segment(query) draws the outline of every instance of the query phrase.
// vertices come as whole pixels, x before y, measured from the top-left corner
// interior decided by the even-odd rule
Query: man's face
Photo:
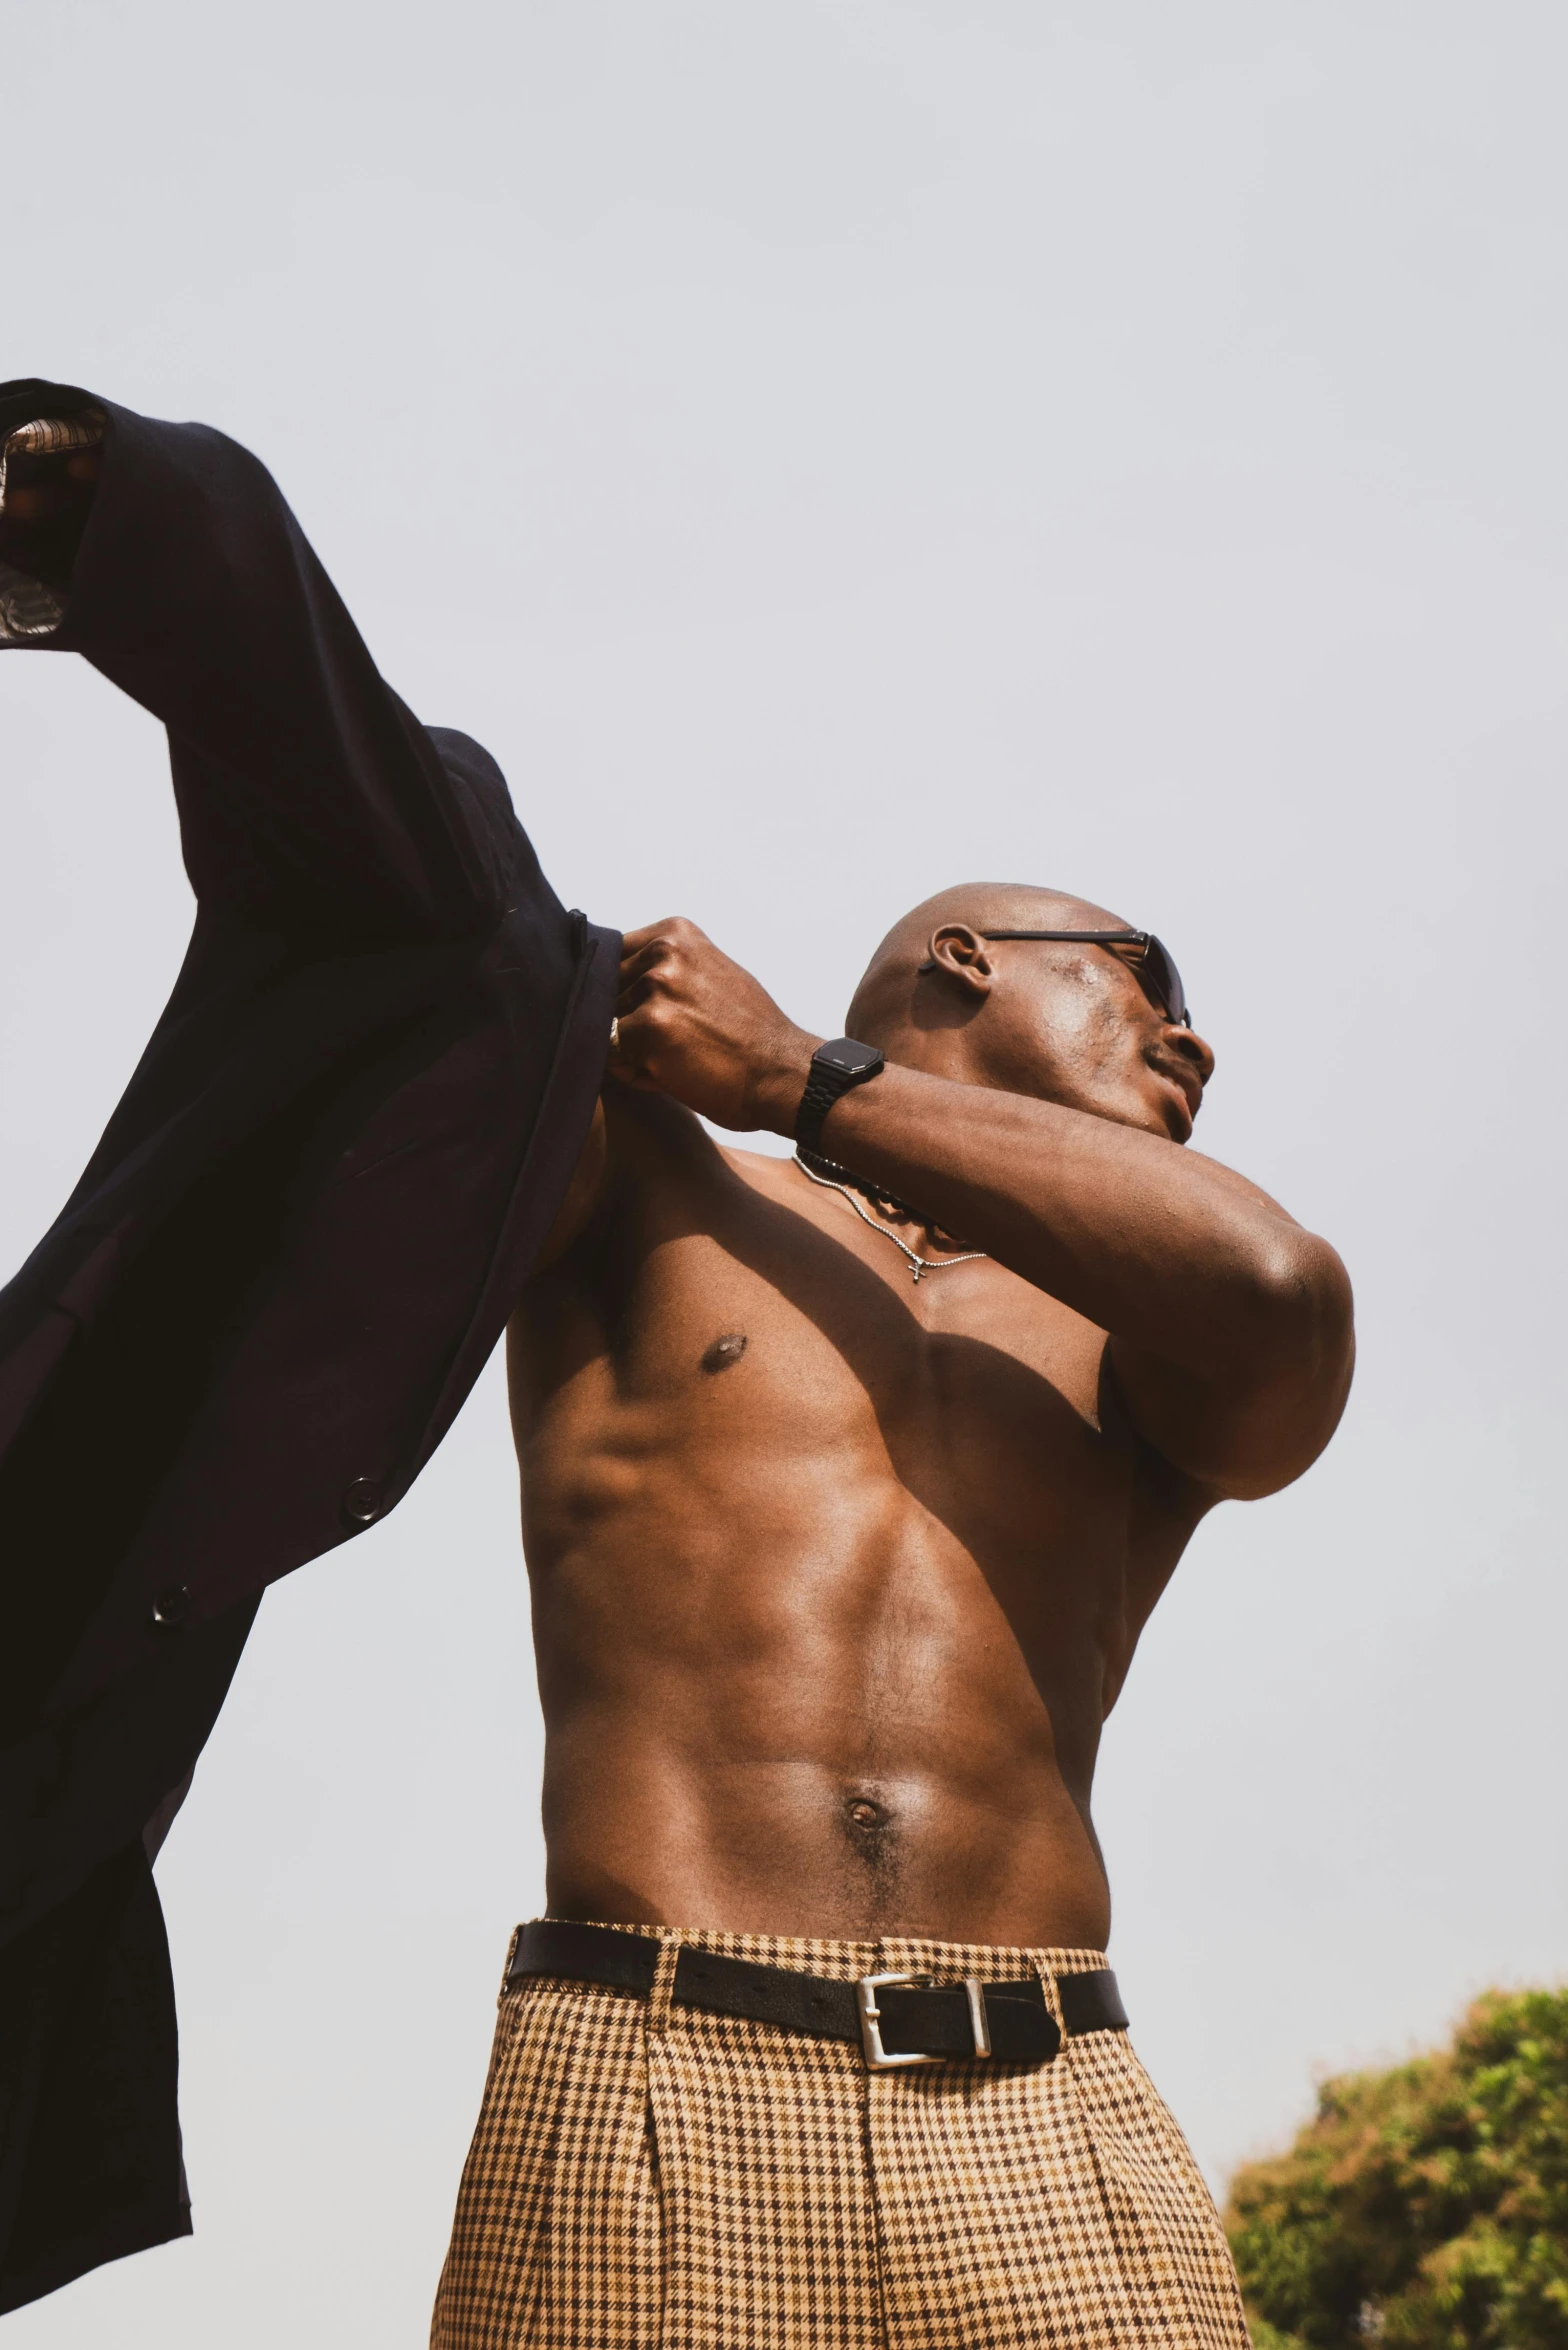
[[[1139,975],[1137,949],[1130,947],[1014,939],[982,942],[993,973],[983,1018],[971,1036],[991,1082],[1186,1143],[1215,1059],[1207,1043],[1152,999]],[[1038,927],[1100,929],[1122,927],[1116,918],[1097,909],[1067,904],[1043,914]]]

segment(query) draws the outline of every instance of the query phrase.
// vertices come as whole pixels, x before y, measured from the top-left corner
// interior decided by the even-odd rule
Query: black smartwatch
[[[817,1152],[826,1115],[843,1093],[877,1076],[885,1065],[881,1049],[845,1037],[824,1044],[813,1054],[809,1077],[796,1115],[795,1139],[805,1149]]]

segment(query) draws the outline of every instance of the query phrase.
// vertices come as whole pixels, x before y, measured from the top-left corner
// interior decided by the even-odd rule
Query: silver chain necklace
[[[797,1149],[794,1161],[814,1184],[834,1190],[844,1197],[866,1225],[893,1243],[911,1265],[913,1281],[917,1286],[923,1273],[945,1269],[966,1262],[985,1260],[987,1252],[969,1251],[944,1259],[931,1259],[921,1256],[890,1229],[862,1206],[849,1182],[836,1180],[815,1170]]]

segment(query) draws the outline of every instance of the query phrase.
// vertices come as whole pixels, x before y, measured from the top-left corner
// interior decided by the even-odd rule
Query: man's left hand
[[[617,1006],[618,1033],[607,1074],[638,1089],[665,1093],[719,1126],[743,1132],[766,1128],[789,1137],[819,1039],[794,1025],[750,974],[726,956],[691,921],[678,917],[631,932],[624,938]]]
[[[64,592],[69,586],[77,546],[91,509],[102,464],[102,450],[95,447],[64,453],[12,456],[6,468],[5,498],[0,509],[0,561]]]

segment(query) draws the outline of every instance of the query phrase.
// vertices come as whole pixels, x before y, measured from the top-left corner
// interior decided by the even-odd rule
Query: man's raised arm
[[[484,934],[507,910],[519,856],[531,859],[492,762],[464,737],[426,732],[388,689],[270,474],[250,453],[210,427],[152,421],[72,388],[32,380],[0,387],[0,643],[76,651],[167,725],[188,870],[201,902],[271,931],[344,935],[388,943]]]
[[[0,2311],[21,2305],[99,2262],[190,2231],[177,2118],[174,2001],[150,1861],[185,1793],[265,1585],[379,1520],[411,1486],[481,1370],[549,1229],[595,1109],[610,1024],[616,938],[564,909],[541,873],[494,761],[467,737],[422,728],[384,683],[271,477],[245,450],[205,427],[152,422],[65,386],[0,385],[0,644],[78,651],[165,724],[198,923],[176,990],[71,1200],[0,1297],[0,2222]]]

